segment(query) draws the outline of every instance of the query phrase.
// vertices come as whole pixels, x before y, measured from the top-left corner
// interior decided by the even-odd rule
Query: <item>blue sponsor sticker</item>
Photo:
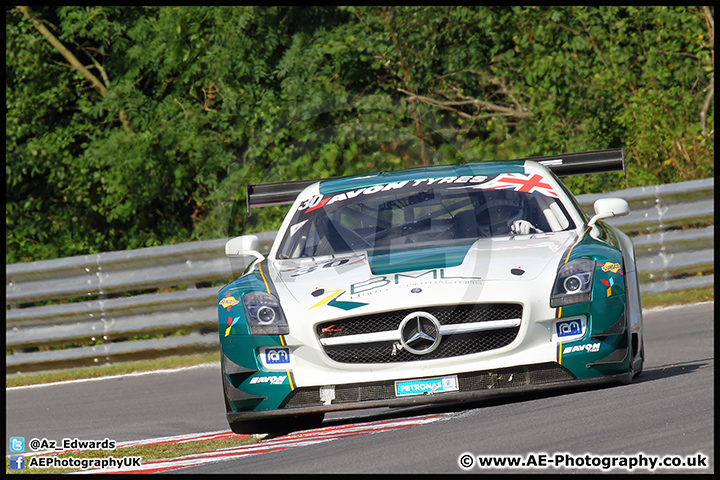
[[[559,338],[581,335],[583,332],[582,324],[580,319],[572,319],[565,321],[558,321],[556,324],[556,333]]]
[[[266,348],[264,351],[265,363],[269,365],[289,365],[291,361],[290,358],[290,352],[289,348]]]
[[[452,376],[437,378],[400,381],[395,381],[396,396],[423,395],[441,393],[459,390],[457,375]]]

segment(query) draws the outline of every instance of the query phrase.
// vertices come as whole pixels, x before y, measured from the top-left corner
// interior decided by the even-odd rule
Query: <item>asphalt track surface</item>
[[[615,455],[656,457],[705,455],[709,467],[693,470],[658,468],[653,472],[674,473],[714,473],[714,302],[646,311],[644,315],[646,361],[643,374],[630,385],[502,397],[423,408],[377,409],[328,414],[323,427],[340,427],[391,419],[401,420],[419,416],[440,414],[442,420],[371,434],[347,437],[259,455],[248,455],[176,470],[177,473],[500,473],[603,473],[601,469],[585,469],[580,467],[491,469],[461,468],[459,460],[464,453],[474,457],[491,455],[516,456],[527,461],[531,455],[536,460],[566,453],[574,457]],[[227,431],[220,382],[219,366],[203,366],[171,372],[130,376],[46,386],[6,390],[6,455],[9,437],[96,440],[108,438],[118,442],[204,432]],[[648,469],[635,468],[633,473],[650,473]]]

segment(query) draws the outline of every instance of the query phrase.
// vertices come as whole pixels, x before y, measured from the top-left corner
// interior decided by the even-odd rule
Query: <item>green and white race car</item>
[[[308,427],[321,422],[325,412],[386,406],[405,406],[472,399],[483,395],[604,382],[628,382],[642,370],[644,351],[640,297],[632,242],[627,236],[601,219],[629,213],[627,201],[605,197],[594,204],[596,214],[589,220],[559,176],[625,169],[622,148],[592,152],[498,162],[480,162],[312,181],[288,182],[248,186],[249,207],[293,202],[267,257],[259,253],[257,236],[235,237],[226,243],[226,254],[254,258],[244,274],[219,291],[218,306],[224,396],[229,425],[235,433],[267,432]]]

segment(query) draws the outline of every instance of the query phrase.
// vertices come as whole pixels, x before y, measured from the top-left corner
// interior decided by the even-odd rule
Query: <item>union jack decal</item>
[[[479,185],[479,188],[501,190],[509,190],[527,193],[537,193],[546,196],[557,198],[559,197],[552,187],[541,175],[535,174],[521,174],[512,173],[499,175],[493,179],[483,184]]]

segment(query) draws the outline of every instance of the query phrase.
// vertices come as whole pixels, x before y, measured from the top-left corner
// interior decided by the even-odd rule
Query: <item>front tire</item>
[[[230,429],[236,434],[280,433],[310,429],[320,426],[324,418],[324,413],[298,415],[260,420],[250,420],[229,422]],[[223,397],[226,413],[229,413],[233,411],[228,400],[225,383],[223,380]],[[221,372],[224,381],[226,374],[221,367]]]
[[[645,358],[644,349],[644,345],[640,346],[640,351],[637,357],[637,360],[633,359],[634,364],[633,365],[633,380],[637,378],[642,372]]]
[[[324,418],[324,413],[318,413],[316,414],[309,414],[275,418],[260,420],[248,420],[229,423],[231,430],[236,434],[253,434],[266,433],[270,434],[287,433],[294,431],[310,429],[320,426]]]

